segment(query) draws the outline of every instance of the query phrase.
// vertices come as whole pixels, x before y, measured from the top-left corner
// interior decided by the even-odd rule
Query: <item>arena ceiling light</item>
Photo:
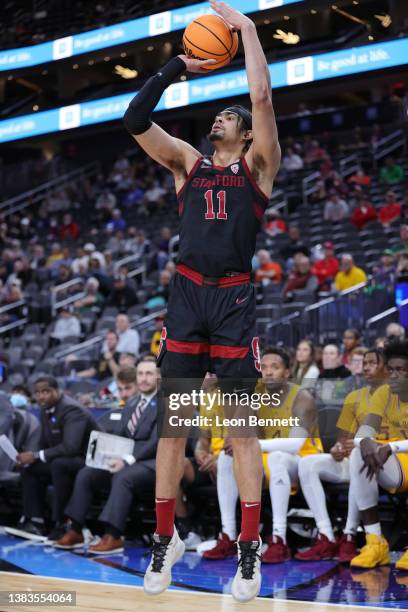
[[[277,29],[275,34],[272,36],[276,39],[280,40],[284,43],[290,45],[298,44],[300,40],[300,36],[297,34],[290,32],[286,32],[280,29]]]
[[[124,67],[120,65],[116,65],[114,71],[115,74],[123,78],[124,79],[132,79],[137,77],[138,76],[138,72],[139,71]]]
[[[388,28],[392,23],[392,20],[390,15],[388,14],[383,15],[375,14],[374,17],[379,20],[381,24],[384,28]]]

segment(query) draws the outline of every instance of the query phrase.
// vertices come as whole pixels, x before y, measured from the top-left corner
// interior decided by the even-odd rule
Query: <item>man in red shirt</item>
[[[317,277],[319,286],[319,291],[329,291],[336,275],[339,270],[339,263],[337,259],[334,255],[334,246],[332,242],[328,241],[323,244],[324,250],[324,258],[315,262],[312,269],[312,273]]]
[[[377,219],[377,212],[369,200],[362,193],[358,195],[358,201],[356,206],[353,211],[351,218],[351,222],[354,224],[358,231],[361,231],[367,223],[376,219]]]
[[[381,208],[379,212],[379,219],[384,227],[388,227],[392,223],[398,218],[400,218],[401,206],[396,200],[396,194],[392,191],[387,191],[385,195],[385,204]]]

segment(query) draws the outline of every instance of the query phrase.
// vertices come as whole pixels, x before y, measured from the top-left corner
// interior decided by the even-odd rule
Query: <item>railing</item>
[[[397,130],[379,140],[374,151],[373,156],[375,164],[381,159],[393,152],[397,149],[401,147],[405,150],[406,144],[406,139],[403,130]]]
[[[17,328],[24,326],[28,323],[27,310],[27,304],[25,300],[19,300],[17,301],[0,307],[0,318],[1,320],[3,314],[8,313],[16,309],[23,308],[23,316],[18,319],[2,325],[0,320],[0,335]]]
[[[59,308],[66,306],[84,297],[86,292],[77,292],[68,296],[58,300],[58,294],[63,293],[68,289],[77,285],[84,285],[84,280],[80,277],[76,277],[69,281],[62,283],[51,288],[51,303],[52,315],[54,316]]]
[[[105,337],[102,335],[98,335],[94,337],[72,346],[70,346],[56,353],[55,358],[60,359],[68,356],[69,355],[75,355],[95,348],[104,341]],[[160,315],[165,315],[166,311],[164,308],[163,310],[157,311],[146,316],[131,321],[130,326],[140,331],[146,327]]]
[[[360,167],[360,161],[358,153],[354,153],[342,159],[339,163],[339,170],[341,177],[345,178],[351,175],[357,171]]]
[[[0,203],[0,214],[4,217],[22,210],[27,207],[42,201],[47,196],[49,192],[56,188],[60,188],[73,181],[85,177],[90,177],[98,173],[100,165],[99,162],[91,162],[91,163],[55,178],[31,190],[14,197],[6,200]]]
[[[288,202],[285,191],[281,189],[273,190],[272,195],[270,201],[271,207],[273,210],[280,211],[282,210],[284,215],[288,215]],[[275,203],[274,200],[280,200]]]
[[[317,180],[321,177],[320,172],[316,171],[302,179],[302,184],[303,204],[308,204],[308,197],[317,191],[318,187],[317,186]]]
[[[114,267],[115,273],[123,266],[127,266],[133,263],[139,263],[141,259],[139,255],[130,255],[120,259],[116,261]],[[146,274],[146,264],[142,264],[137,267],[133,269],[128,270],[127,277],[132,278],[136,276],[141,276],[141,280],[142,284],[145,280]]]
[[[371,343],[374,339],[380,335],[384,335],[386,326],[390,323],[400,323],[400,322],[404,315],[406,316],[408,312],[408,299],[402,301],[399,305],[388,309],[372,317],[366,321],[365,328],[365,338],[366,342]]]

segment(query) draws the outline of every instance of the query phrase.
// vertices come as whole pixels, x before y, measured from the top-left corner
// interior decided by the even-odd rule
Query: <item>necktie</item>
[[[128,423],[128,428],[131,435],[133,437],[136,430],[138,421],[140,417],[147,405],[147,402],[145,398],[140,398],[140,399],[135,408]]]

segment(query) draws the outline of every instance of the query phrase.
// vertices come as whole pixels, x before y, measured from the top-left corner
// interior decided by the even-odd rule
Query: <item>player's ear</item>
[[[252,130],[246,130],[244,133],[244,139],[247,141],[252,141],[253,139],[253,134]]]

